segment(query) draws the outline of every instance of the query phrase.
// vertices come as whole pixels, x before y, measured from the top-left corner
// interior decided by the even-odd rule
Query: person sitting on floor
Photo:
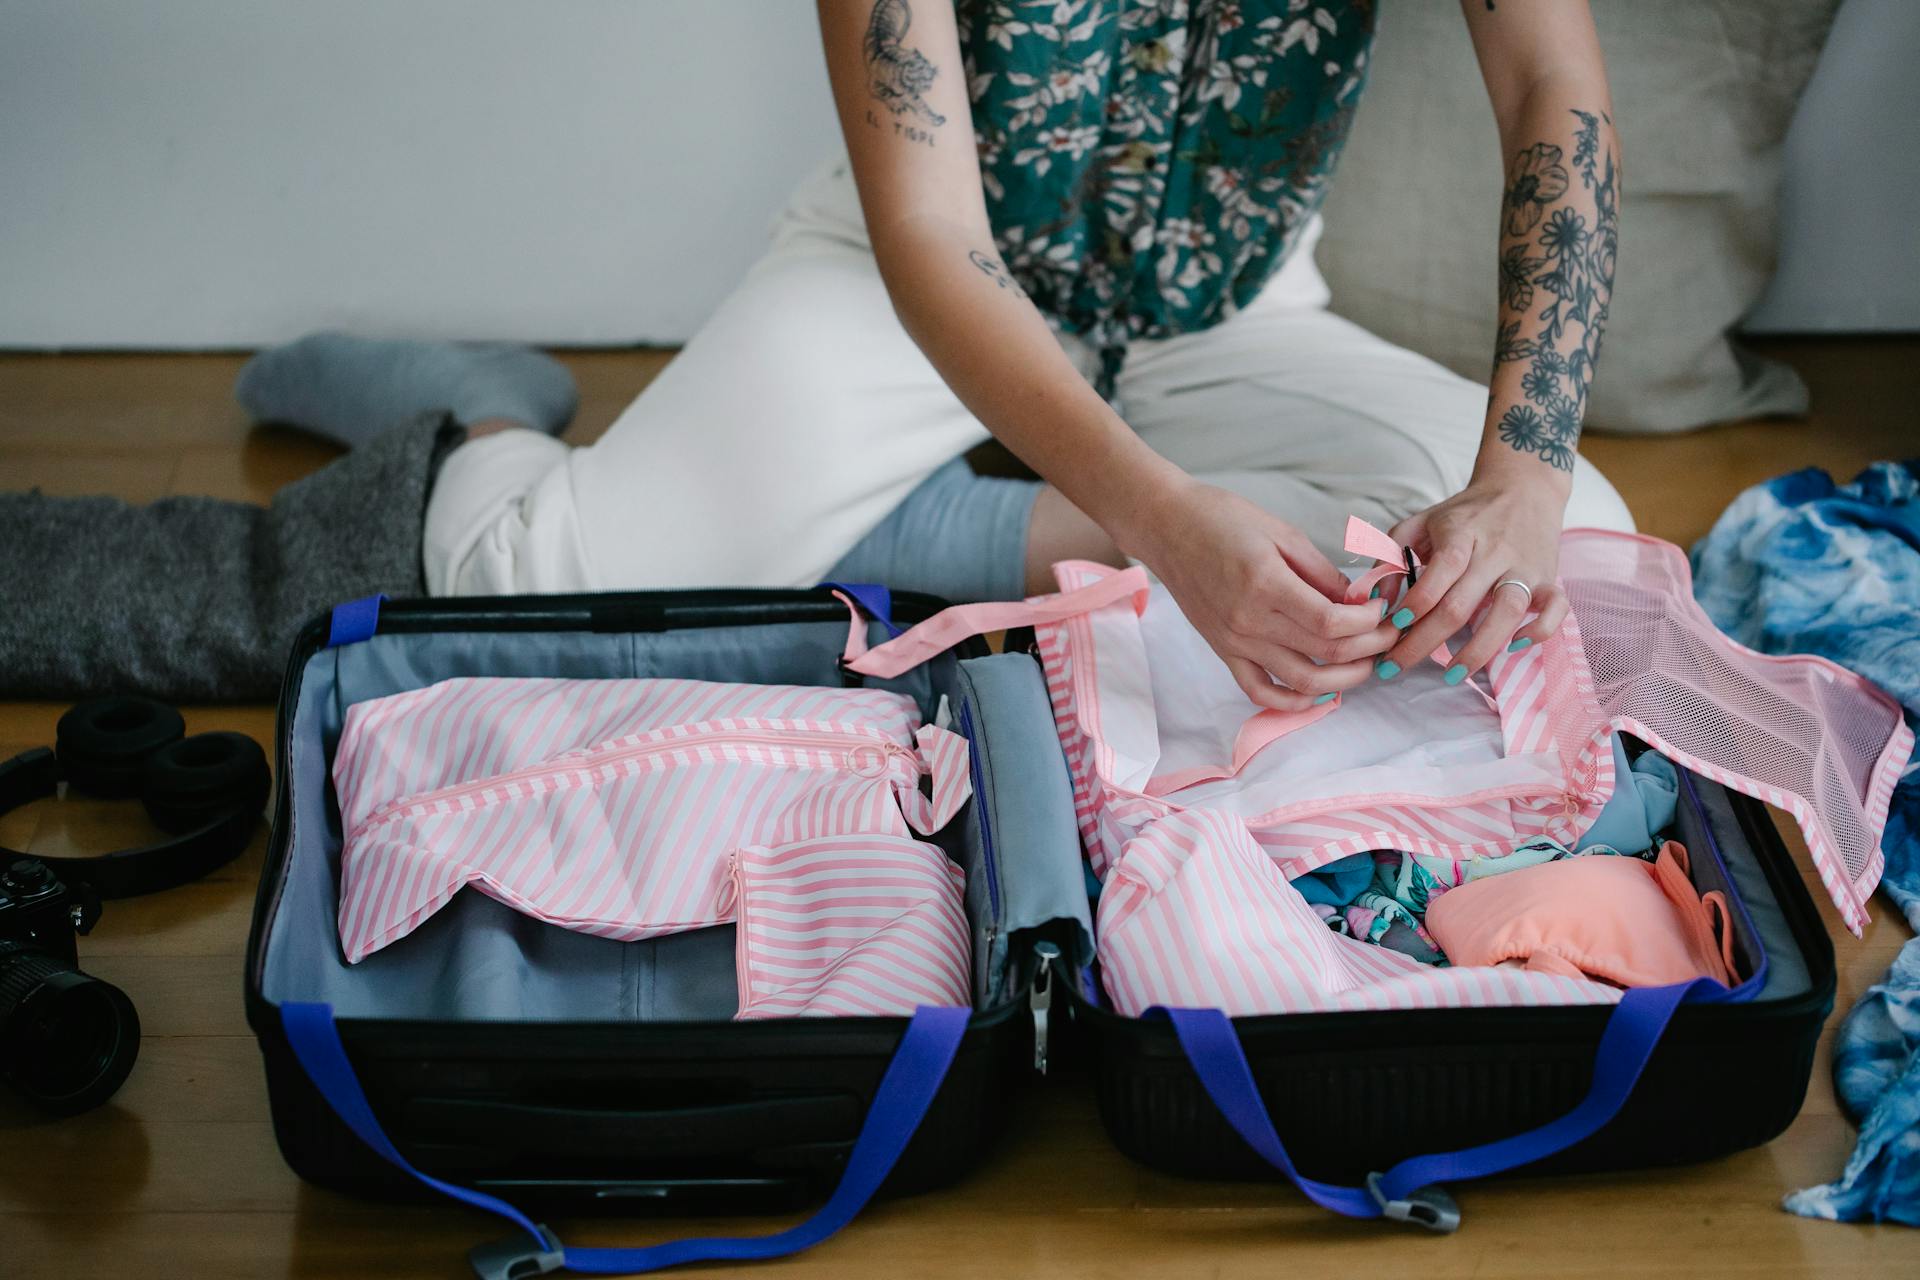
[[[1255,704],[1292,709],[1413,665],[1486,607],[1458,661],[1471,673],[1504,647],[1550,636],[1567,610],[1555,580],[1562,522],[1630,529],[1625,504],[1575,449],[1613,287],[1621,172],[1605,73],[1587,5],[1463,6],[1509,163],[1497,218],[1499,318],[1490,391],[1333,316],[1312,261],[1319,208],[1366,81],[1375,7],[1366,0],[1057,6],[1042,23],[1003,1],[820,0],[821,27],[847,154],[803,183],[778,219],[768,252],[667,369],[591,448],[556,441],[575,400],[564,369],[528,350],[315,336],[260,355],[241,375],[239,398],[260,419],[299,424],[353,448],[338,470],[296,484],[265,512],[178,499],[146,509],[10,495],[0,505],[0,534],[13,549],[0,628],[0,693],[53,695],[132,686],[177,697],[258,695],[271,688],[293,626],[319,606],[370,591],[488,594],[872,580],[961,600],[1003,599],[1049,588],[1056,560],[1142,561],[1161,579]],[[1426,560],[1419,582],[1394,614],[1339,602],[1338,543],[1349,514],[1386,526]],[[994,437],[1041,478],[976,476],[961,455]]]

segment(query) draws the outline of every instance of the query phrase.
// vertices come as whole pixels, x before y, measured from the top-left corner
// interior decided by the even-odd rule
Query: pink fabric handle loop
[[[1348,587],[1347,603],[1364,603],[1373,589],[1392,578],[1409,576],[1406,565],[1409,554],[1416,571],[1422,563],[1417,554],[1403,548],[1388,535],[1358,516],[1350,516],[1344,546],[1350,554],[1369,557],[1379,562]],[[1444,646],[1433,655],[1433,660],[1447,664],[1451,663],[1451,655]]]
[[[850,664],[854,658],[868,651],[866,617],[853,599],[839,589],[834,589],[830,594],[849,610],[849,633],[843,651],[843,662]]]
[[[1349,516],[1344,547],[1351,554],[1371,557],[1380,563],[1350,584],[1348,603],[1365,603],[1373,588],[1391,578],[1407,576],[1406,561],[1403,548],[1384,532],[1357,516]],[[1430,660],[1444,668],[1452,665],[1454,658],[1449,646],[1444,643],[1430,655]],[[1474,681],[1468,681],[1469,687],[1473,688],[1492,709],[1499,710],[1496,701]],[[1405,554],[1410,554],[1416,571],[1423,564],[1418,554],[1407,548]]]
[[[1350,516],[1347,526],[1344,546],[1350,554],[1369,557],[1380,562],[1399,566],[1404,573],[1403,549],[1391,536],[1357,516]],[[1420,562],[1416,556],[1416,568]]]
[[[1406,575],[1404,565],[1382,563],[1369,570],[1349,585],[1346,602],[1352,604],[1365,603],[1374,589],[1390,579]]]
[[[878,678],[897,677],[968,638],[1016,627],[1062,621],[1129,598],[1137,615],[1145,610],[1150,586],[1146,570],[1138,565],[1118,572],[1098,565],[1108,575],[1077,590],[1034,597],[1021,601],[984,602],[950,607],[879,646],[867,648],[865,620],[855,611],[842,663],[853,672]],[[834,595],[853,607],[840,592]]]
[[[1366,603],[1375,587],[1391,579],[1406,576],[1404,562],[1378,564],[1352,583],[1347,591],[1346,602],[1352,604]],[[1442,644],[1429,658],[1443,667],[1451,665],[1453,656],[1449,646]],[[1493,700],[1483,693],[1491,707]],[[1416,555],[1416,568],[1419,561]]]

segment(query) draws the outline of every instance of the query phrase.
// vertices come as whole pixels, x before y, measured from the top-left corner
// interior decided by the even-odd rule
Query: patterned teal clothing
[[[1170,336],[1210,327],[1249,303],[1278,268],[1323,197],[1365,81],[1374,24],[1372,0],[959,0],[956,5],[986,197],[998,247],[1010,270],[1042,311],[1102,350],[1104,392],[1133,338]]]

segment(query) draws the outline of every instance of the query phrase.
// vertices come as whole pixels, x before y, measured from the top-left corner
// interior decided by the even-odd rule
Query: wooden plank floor
[[[953,1192],[881,1205],[837,1241],[766,1271],[798,1276],[1424,1276],[1920,1276],[1920,1232],[1803,1222],[1776,1208],[1783,1191],[1832,1176],[1848,1155],[1853,1134],[1835,1110],[1823,1054],[1799,1120],[1770,1146],[1705,1166],[1648,1173],[1499,1183],[1463,1189],[1467,1227],[1450,1239],[1331,1218],[1277,1186],[1178,1181],[1129,1164],[1104,1141],[1085,1087],[1053,1078],[1012,1100],[1013,1124],[987,1165]],[[242,1020],[240,962],[262,844],[205,883],[112,905],[82,949],[84,967],[124,987],[139,1007],[146,1034],[136,1072],[111,1105],[84,1117],[52,1123],[0,1096],[0,1276],[401,1277],[466,1275],[464,1249],[504,1232],[465,1209],[360,1203],[304,1186],[282,1164],[273,1142],[258,1054]],[[286,432],[250,430],[228,395],[239,358],[227,356],[0,357],[0,487],[147,498],[186,492],[258,500],[329,459],[329,449]],[[1789,468],[1817,464],[1846,475],[1873,458],[1920,453],[1913,406],[1920,387],[1920,339],[1773,343],[1809,376],[1817,408],[1807,421],[1743,424],[1671,440],[1591,439],[1588,451],[1623,491],[1645,530],[1685,543],[1697,538],[1741,487]],[[144,829],[130,804],[43,802],[0,818],[0,843],[50,854],[137,840]],[[583,414],[569,439],[591,440],[670,358],[662,352],[569,355],[583,388]],[[1826,913],[1839,953],[1841,1010],[1882,973],[1907,934],[1882,900],[1866,938],[1855,941]],[[0,754],[50,741],[59,704],[0,703]],[[687,1224],[605,1221],[560,1224],[574,1244],[645,1243],[679,1234]],[[189,731],[228,727],[269,739],[270,707],[188,708]]]

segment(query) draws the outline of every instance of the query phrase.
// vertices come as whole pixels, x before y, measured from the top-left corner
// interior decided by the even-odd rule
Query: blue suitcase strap
[[[565,1248],[552,1233],[501,1199],[435,1178],[413,1167],[391,1143],[375,1116],[342,1045],[329,1004],[290,1002],[281,1005],[282,1023],[297,1060],[332,1109],[377,1154],[419,1181],[463,1203],[497,1214],[521,1228],[529,1238],[475,1248],[470,1257],[481,1280],[520,1280],[562,1269],[595,1274],[637,1274],[697,1261],[738,1261],[774,1258],[805,1250],[835,1234],[859,1213],[891,1172],[927,1112],[960,1047],[971,1012],[966,1008],[922,1007],[915,1012],[881,1080],[840,1181],[831,1196],[813,1216],[787,1230],[763,1236],[697,1238],[641,1248]]]
[[[365,640],[376,634],[382,602],[388,599],[384,592],[335,605],[330,612],[328,636],[325,647],[330,648]]]
[[[903,633],[903,628],[893,622],[891,608],[891,590],[882,584],[833,582],[828,581],[818,584],[821,589],[836,589],[847,596],[872,618],[881,623],[890,637],[897,637]]]
[[[1274,1128],[1229,1017],[1218,1009],[1164,1009],[1190,1062],[1215,1105],[1245,1141],[1313,1201],[1343,1216],[1411,1221],[1442,1232],[1458,1228],[1460,1212],[1440,1183],[1473,1179],[1512,1169],[1567,1149],[1603,1128],[1622,1109],[1678,1006],[1685,1001],[1714,1002],[1728,998],[1728,989],[1704,977],[1689,983],[1628,990],[1610,1016],[1599,1045],[1590,1092],[1571,1111],[1534,1129],[1489,1143],[1449,1153],[1410,1157],[1381,1174],[1370,1175],[1364,1187],[1340,1186],[1303,1177],[1294,1166]]]

